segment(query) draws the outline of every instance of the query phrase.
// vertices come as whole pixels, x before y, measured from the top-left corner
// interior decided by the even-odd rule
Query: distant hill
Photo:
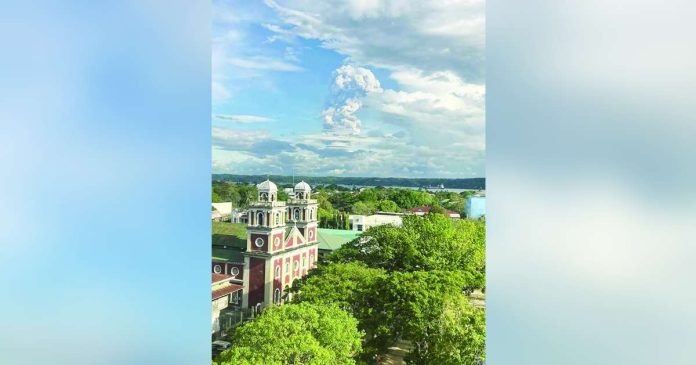
[[[416,188],[438,186],[441,184],[446,188],[457,189],[485,189],[485,178],[464,178],[458,179],[436,178],[389,178],[367,177],[345,177],[327,176],[323,177],[311,176],[295,176],[294,181],[297,182],[304,180],[308,182],[312,185],[327,185],[334,184],[338,185],[359,186],[382,186],[387,187],[391,186],[410,187]],[[267,178],[280,185],[287,185],[292,184],[293,180],[293,176],[269,175],[244,175],[222,174],[212,174],[213,181],[221,181],[241,183],[257,183],[263,181]]]

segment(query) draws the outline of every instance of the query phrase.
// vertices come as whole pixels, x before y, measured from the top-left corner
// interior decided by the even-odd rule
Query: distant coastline
[[[457,189],[468,190],[485,190],[485,178],[456,178],[452,179],[444,178],[400,178],[360,177],[316,176],[298,176],[272,175],[247,175],[225,174],[212,174],[213,181],[220,181],[244,183],[253,183],[255,184],[268,178],[277,183],[283,185],[304,180],[314,185],[329,185],[334,184],[346,187],[354,186],[357,187],[372,187],[376,186],[391,187],[420,188],[431,190],[432,187],[443,186],[445,190]]]

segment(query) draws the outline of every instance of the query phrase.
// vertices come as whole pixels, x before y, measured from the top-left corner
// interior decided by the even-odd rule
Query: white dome
[[[302,181],[295,185],[294,190],[297,192],[310,192],[311,190],[311,189],[310,185],[303,181]]]
[[[269,180],[267,180],[262,182],[257,185],[257,189],[260,191],[267,192],[277,192],[277,188],[276,184],[275,184]]]

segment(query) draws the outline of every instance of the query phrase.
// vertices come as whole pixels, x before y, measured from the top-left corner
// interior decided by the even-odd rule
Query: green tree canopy
[[[413,216],[404,216],[402,228],[389,225],[371,227],[361,235],[361,239],[350,242],[334,252],[328,259],[334,262],[360,261],[373,268],[383,268],[388,271],[421,271],[442,270],[459,271],[464,272],[471,289],[484,287],[485,253],[485,223],[465,220],[452,220],[440,214],[429,214],[423,217]]]
[[[474,308],[462,293],[462,289],[467,286],[467,279],[460,272],[438,271],[425,272],[396,272],[389,274],[379,287],[379,297],[383,304],[378,306],[385,315],[384,322],[390,325],[389,331],[392,338],[403,338],[413,342],[414,348],[408,355],[409,363],[420,364],[472,364],[484,355],[485,331],[485,317],[482,310]]]
[[[361,350],[361,334],[357,329],[357,322],[352,316],[336,307],[317,304],[301,303],[268,308],[256,319],[243,325],[235,331],[231,348],[220,355],[218,365],[250,365],[265,364],[274,365],[297,364],[317,365],[330,364],[355,364],[354,356],[358,355]]]
[[[400,210],[399,206],[393,201],[391,200],[381,200],[377,203],[377,207],[379,211],[388,212],[399,212]]]
[[[374,203],[368,202],[359,201],[355,203],[354,203],[352,207],[351,208],[351,212],[355,214],[364,215],[370,215],[375,213],[376,209]]]

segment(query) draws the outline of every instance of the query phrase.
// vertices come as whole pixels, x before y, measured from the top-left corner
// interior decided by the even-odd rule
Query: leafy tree
[[[369,215],[373,214],[376,210],[375,206],[371,203],[367,203],[362,201],[359,201],[354,204],[353,205],[351,209],[352,213],[362,215]]]
[[[278,200],[281,201],[287,201],[289,198],[289,194],[282,190],[278,190]]]
[[[362,234],[361,239],[348,242],[331,255],[330,259],[337,262],[361,261],[369,267],[382,268],[388,271],[420,271],[443,270],[461,271],[466,275],[470,290],[483,287],[485,280],[485,222],[462,220],[454,221],[442,215],[436,214],[429,214],[423,217],[411,216],[404,217],[402,227],[387,225],[372,227]]]
[[[221,198],[215,191],[212,191],[212,202],[214,203],[223,202],[222,196]]]
[[[239,327],[233,335],[232,347],[220,355],[218,365],[245,365],[268,364],[273,365],[296,364],[355,364],[353,357],[360,353],[361,347],[361,334],[357,329],[357,321],[349,314],[333,306],[305,303],[269,307],[258,318]]]
[[[441,206],[436,205],[432,207],[430,213],[432,214],[436,214],[447,215],[447,210]]]
[[[377,207],[379,211],[388,212],[399,212],[400,210],[399,206],[393,201],[389,200],[381,200],[377,203]]]
[[[442,311],[438,318],[438,326],[433,328],[428,336],[422,337],[415,347],[409,354],[407,358],[412,364],[441,364],[445,365],[476,364],[485,357],[485,310],[474,308],[463,295],[447,297],[443,304]]]

